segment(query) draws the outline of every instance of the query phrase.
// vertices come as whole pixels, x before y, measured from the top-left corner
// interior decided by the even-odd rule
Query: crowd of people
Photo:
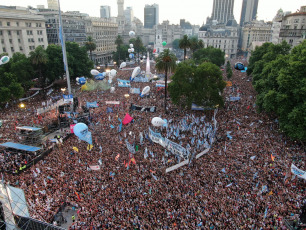
[[[77,209],[76,219],[69,229],[286,229],[284,219],[298,214],[305,199],[305,181],[294,176],[290,171],[290,167],[293,162],[299,169],[305,169],[305,150],[301,144],[290,140],[278,130],[278,123],[267,116],[256,112],[255,93],[250,80],[245,73],[234,70],[231,86],[224,89],[225,107],[219,108],[216,115],[217,129],[213,144],[207,134],[213,127],[214,111],[188,111],[175,107],[168,99],[167,108],[168,114],[164,113],[164,98],[163,90],[157,90],[154,83],[131,83],[132,87],[143,89],[147,85],[151,86],[150,97],[141,98],[136,94],[129,94],[129,88],[119,88],[113,78],[115,92],[103,91],[80,92],[78,96],[80,106],[77,111],[81,113],[81,106],[97,100],[98,108],[91,108],[88,126],[92,134],[93,148],[73,135],[63,142],[56,145],[50,154],[28,170],[18,175],[5,174],[6,182],[24,190],[32,218],[50,222],[64,202]],[[173,141],[198,153],[205,149],[210,148],[208,153],[186,165],[168,173],[165,169],[182,161],[158,144],[151,141],[147,134],[150,127]],[[17,122],[28,126],[33,119],[35,108],[40,105],[35,101],[30,110],[15,112],[11,109],[1,114],[5,121],[2,128],[3,138],[18,141],[14,128]],[[152,128],[151,119],[158,116],[168,121],[168,127],[157,129]],[[156,106],[156,112],[130,111],[130,103],[142,106]],[[41,115],[41,125],[47,124],[55,114],[51,111]],[[133,121],[119,129],[120,124],[127,112],[133,117]],[[132,71],[118,70],[117,78],[128,80]],[[227,101],[228,97],[239,95],[240,101]],[[126,141],[135,149],[135,154],[128,151]],[[106,104],[107,101],[116,101],[120,104]]]

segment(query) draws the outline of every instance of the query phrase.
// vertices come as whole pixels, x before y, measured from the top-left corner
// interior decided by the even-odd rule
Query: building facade
[[[109,62],[112,58],[112,53],[116,51],[116,48],[115,41],[118,35],[118,24],[106,19],[93,17],[86,17],[85,19],[84,17],[86,31],[86,35],[92,37],[96,45],[96,50],[92,51],[92,55],[94,63],[99,64],[104,64]]]
[[[302,6],[298,12],[290,14],[285,15],[282,20],[280,32],[279,36],[280,38],[280,42],[285,40],[288,43],[293,47],[299,45],[304,39],[305,41],[306,33],[306,6]]]
[[[44,17],[30,12],[26,8],[18,7],[12,7],[0,6],[0,53],[7,53],[10,57],[16,52],[24,53],[25,55],[29,55],[30,52],[35,50],[36,47],[41,46],[45,48],[48,46],[46,30]]]
[[[105,6],[100,6],[100,18],[104,18],[109,19],[111,16],[111,10],[110,6],[103,5]]]
[[[211,20],[215,20],[219,23],[221,23],[226,24],[228,20],[233,19],[234,19],[233,9],[234,7],[234,0],[214,0],[213,4],[213,8],[212,15],[210,19]]]
[[[48,0],[47,2],[48,6],[48,9],[57,10],[59,10],[58,0]]]
[[[154,26],[159,24],[159,6],[158,4],[154,4],[152,5],[145,5],[144,12],[144,28],[153,28]]]
[[[243,26],[244,24],[245,23],[250,22],[256,19],[258,5],[258,1],[260,0],[243,0],[243,2],[241,12],[240,22],[240,26]]]
[[[228,22],[226,26],[220,27],[208,27],[202,26],[199,30],[198,34],[198,38],[199,40],[203,40],[204,46],[204,48],[211,47],[217,48],[222,50],[225,54],[226,57],[231,58],[235,58],[237,53],[238,45],[238,41],[239,37],[237,23],[230,23],[230,21]]]
[[[126,23],[131,24],[132,24],[132,23],[134,20],[134,15],[133,8],[131,7],[127,7],[124,11],[125,19]]]
[[[252,21],[252,22],[245,24],[242,28],[242,45],[241,50],[244,51],[250,51],[249,48],[252,44],[253,42],[258,43],[260,43],[271,42],[272,38],[272,23],[266,23],[263,21]]]

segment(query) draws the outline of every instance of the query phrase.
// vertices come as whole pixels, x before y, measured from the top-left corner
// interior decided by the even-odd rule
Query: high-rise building
[[[214,0],[213,5],[213,11],[210,20],[215,20],[219,23],[222,23],[226,24],[228,20],[233,19],[234,17],[233,11],[234,5],[234,0]]]
[[[241,11],[240,26],[243,26],[244,24],[245,23],[250,22],[256,19],[258,5],[258,1],[260,0],[243,0],[242,8]]]
[[[105,6],[100,6],[100,18],[105,18],[109,19],[111,17],[111,13],[110,10],[111,12],[110,6],[107,6],[103,5]]]
[[[119,26],[124,24],[125,23],[124,12],[124,0],[117,0],[118,10],[117,22]]]
[[[124,9],[125,21],[130,24],[133,22],[134,16],[133,8],[131,7],[127,7],[125,11]]]
[[[158,4],[155,4],[151,5],[145,5],[144,12],[144,28],[153,28],[154,25],[158,25],[159,23],[159,6]]]
[[[48,9],[57,10],[59,9],[58,2],[58,0],[48,0],[47,3],[48,5]]]

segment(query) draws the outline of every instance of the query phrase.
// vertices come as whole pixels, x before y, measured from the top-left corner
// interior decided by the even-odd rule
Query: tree
[[[209,62],[205,62],[198,66],[192,61],[184,62],[179,64],[175,73],[172,77],[172,81],[169,85],[169,91],[171,99],[174,104],[179,105],[184,108],[191,108],[192,103],[209,108],[213,108],[217,106],[223,107],[224,103],[223,99],[221,95],[226,84],[222,79],[222,73],[219,67]]]
[[[49,81],[52,82],[59,79],[63,79],[63,77],[65,73],[63,61],[62,49],[61,46],[57,45],[51,45],[53,44],[47,46],[46,52],[48,56],[49,61],[48,62],[46,74]],[[70,63],[68,63],[69,68],[71,68]]]
[[[224,64],[225,60],[224,55],[225,57],[225,53],[219,49],[211,47],[206,47],[208,48],[203,48],[196,51],[193,55],[193,59],[195,60],[196,64],[202,64],[200,63],[205,62],[209,61],[218,66],[220,66]]]
[[[167,107],[166,109],[167,103],[167,90],[168,72],[174,71],[176,67],[176,60],[177,60],[176,56],[172,53],[171,53],[169,49],[165,49],[164,51],[160,53],[156,60],[156,69],[161,72],[165,72],[165,93],[164,110],[166,114],[167,112]]]
[[[190,49],[190,40],[189,40],[187,35],[182,36],[184,37],[179,41],[179,48],[184,50],[184,62],[186,57],[186,52],[189,47]]]
[[[92,56],[92,52],[96,49],[96,44],[91,36],[89,36],[88,35],[87,40],[85,44],[86,50],[90,52],[90,58],[93,62]]]
[[[4,103],[9,101],[12,99],[17,99],[21,98],[24,94],[24,90],[20,83],[17,82],[17,79],[15,75],[11,73],[5,72],[2,76],[1,74],[0,83],[0,103]]]
[[[231,65],[229,61],[227,61],[226,68],[227,77],[229,80],[232,76],[232,74],[233,74]]]
[[[138,65],[140,60],[139,54],[143,46],[143,44],[141,38],[138,36],[135,41],[134,47],[136,52],[138,55]]]
[[[31,63],[32,63],[34,68],[38,74],[38,78],[41,80],[41,84],[44,89],[45,85],[46,75],[43,75],[43,70],[44,66],[48,61],[48,57],[46,52],[42,46],[38,46],[35,50],[30,52],[29,56]]]
[[[116,46],[117,44],[117,48],[118,58],[117,65],[120,66],[120,54],[119,49],[120,51],[120,47],[123,43],[123,40],[121,36],[119,35],[118,35],[115,41]]]
[[[204,48],[204,45],[203,40],[200,39],[199,41],[197,37],[191,37],[190,40],[190,48],[192,52],[192,56],[196,50]]]
[[[128,51],[129,47],[128,45],[123,45],[121,46],[120,46],[119,50],[115,52],[113,52],[113,57],[112,55],[113,60],[117,63],[119,63],[119,57],[121,57],[121,60],[125,61],[129,56],[129,55]]]
[[[174,50],[178,50],[179,48],[179,43],[180,39],[175,39],[172,43],[172,47]]]

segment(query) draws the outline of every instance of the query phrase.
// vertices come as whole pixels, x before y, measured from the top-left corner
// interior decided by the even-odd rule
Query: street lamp
[[[25,108],[25,104],[24,103],[20,103],[19,106],[20,108],[24,109]]]
[[[66,90],[66,88],[61,88],[61,91],[64,93]]]

